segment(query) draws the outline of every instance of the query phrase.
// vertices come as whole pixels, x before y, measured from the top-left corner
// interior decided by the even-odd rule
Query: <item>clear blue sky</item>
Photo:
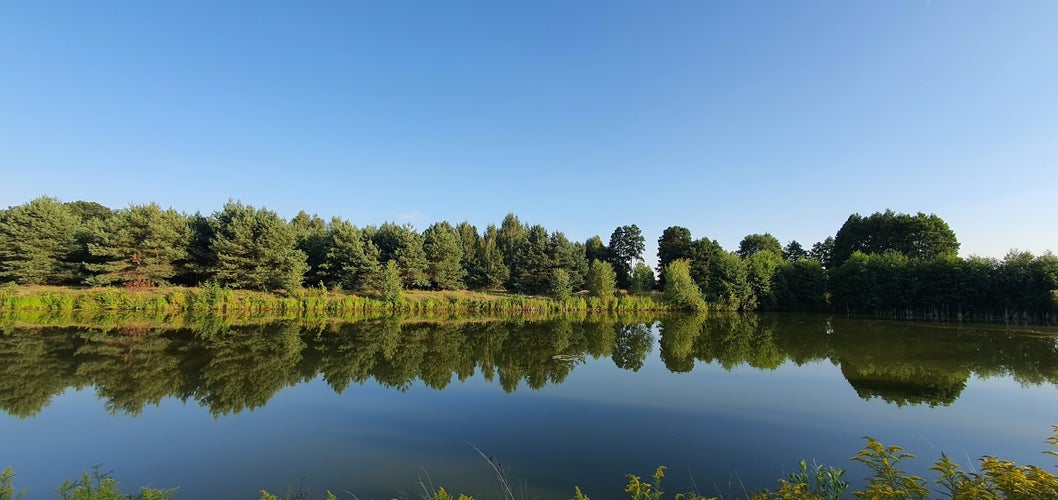
[[[662,229],[680,224],[733,250],[744,235],[763,231],[808,245],[835,233],[849,214],[885,210],[936,213],[949,222],[968,254],[1000,257],[1013,247],[1038,253],[1058,245],[1058,1],[734,2],[698,1],[397,2],[5,2],[0,10],[0,206],[18,205],[42,194],[100,202],[113,208],[152,201],[187,212],[213,212],[231,197],[293,217],[298,211],[344,217],[361,226],[392,220],[413,222],[420,230],[438,220],[499,223],[508,211],[579,241],[632,222],[643,228],[649,262]]]

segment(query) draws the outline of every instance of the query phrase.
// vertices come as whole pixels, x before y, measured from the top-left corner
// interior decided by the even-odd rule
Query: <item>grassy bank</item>
[[[8,285],[0,290],[0,312],[44,311],[49,312],[144,311],[162,313],[210,312],[301,316],[306,314],[341,313],[381,311],[414,312],[446,311],[479,313],[520,312],[544,313],[570,311],[660,311],[669,309],[657,294],[645,295],[622,295],[606,300],[585,295],[577,295],[562,301],[542,296],[515,295],[502,292],[440,291],[406,291],[400,300],[385,300],[378,296],[353,294],[320,288],[309,288],[285,295],[234,289],[213,285],[201,287],[160,287],[144,289],[105,287],[84,288],[35,286],[23,287]]]

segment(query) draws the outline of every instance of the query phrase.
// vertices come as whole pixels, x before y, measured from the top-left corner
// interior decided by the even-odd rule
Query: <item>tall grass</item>
[[[399,301],[392,301],[370,294],[356,295],[316,286],[284,295],[233,289],[211,282],[196,288],[167,287],[139,290],[111,287],[86,288],[42,287],[21,288],[9,285],[0,290],[0,311],[26,312],[31,311],[66,312],[135,311],[181,313],[189,312],[250,313],[264,313],[295,316],[377,311],[416,313],[447,311],[471,313],[492,313],[507,312],[534,313],[658,311],[671,310],[659,295],[621,295],[608,300],[579,294],[563,301],[547,297],[500,293],[408,291]]]

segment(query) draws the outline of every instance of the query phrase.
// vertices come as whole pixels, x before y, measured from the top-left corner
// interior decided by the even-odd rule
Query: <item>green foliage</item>
[[[548,239],[546,252],[552,269],[562,269],[568,273],[571,290],[582,290],[589,265],[585,255],[583,244],[570,242],[563,233],[556,231],[551,233]]]
[[[454,497],[450,494],[442,487],[437,490],[432,496],[432,500],[473,500],[473,497],[467,496],[463,494],[459,494],[458,497]]]
[[[808,257],[816,260],[820,262],[824,268],[830,270],[833,266],[833,258],[834,238],[829,236],[820,242],[814,243],[808,253]]]
[[[97,263],[87,263],[86,268],[95,274],[86,280],[87,284],[98,285],[122,284],[129,286],[148,286],[166,284],[181,271],[181,267],[188,257],[187,249],[190,243],[191,233],[187,218],[173,209],[162,210],[158,204],[152,203],[147,205],[133,205],[118,212],[93,228],[93,241],[87,245],[89,254],[98,259]]]
[[[662,286],[664,286],[664,269],[672,262],[679,259],[692,259],[692,239],[690,230],[686,228],[678,226],[670,226],[664,230],[658,240],[658,249],[657,253],[658,261],[658,270],[662,275]]]
[[[549,284],[550,270],[555,266],[549,249],[550,239],[546,229],[540,225],[534,225],[526,231],[523,244],[518,250],[513,257],[508,285],[510,290],[518,293],[537,294],[547,293]]]
[[[594,260],[591,264],[588,271],[585,284],[590,296],[594,297],[600,300],[604,305],[609,303],[613,298],[616,288],[616,275],[613,268],[609,262]]]
[[[649,292],[654,289],[655,283],[655,278],[653,270],[643,262],[638,262],[633,270],[628,289],[629,293],[638,294]]]
[[[90,473],[82,473],[81,478],[75,481],[66,480],[58,487],[57,492],[63,500],[168,500],[176,493],[176,488],[166,490],[143,487],[135,494],[124,493],[117,482],[110,473],[100,473],[98,466]]]
[[[13,482],[15,475],[11,467],[7,467],[3,472],[0,472],[0,500],[14,500],[22,498],[25,494],[27,490],[15,490]]]
[[[645,240],[638,226],[633,224],[616,228],[610,238],[607,254],[608,260],[611,264],[616,274],[618,288],[628,289],[633,269],[633,263],[641,261],[645,246]]]
[[[849,483],[841,479],[845,472],[841,469],[814,464],[810,471],[806,463],[803,459],[799,464],[799,471],[790,474],[787,482],[796,487],[803,484],[802,490],[821,499],[830,500],[839,500],[844,497],[845,491],[849,488]]]
[[[442,222],[431,225],[423,232],[423,246],[426,259],[428,263],[427,272],[431,285],[434,289],[445,290],[459,290],[465,288],[464,279],[466,275],[466,271],[462,265],[463,253],[459,235],[454,228],[447,222]]]
[[[608,258],[608,249],[599,236],[595,235],[584,242],[585,259],[589,263],[594,260],[606,261]]]
[[[423,246],[423,237],[409,224],[401,226],[391,223],[386,223],[381,225],[371,238],[380,252],[379,261],[384,262],[394,261],[398,267],[402,280],[404,288],[409,289],[417,288],[424,289],[430,287],[430,281],[427,271],[429,264]]]
[[[551,273],[549,288],[549,295],[556,300],[562,302],[568,301],[572,295],[572,290],[570,282],[569,273],[563,269],[553,269]]]
[[[748,272],[744,261],[733,253],[717,252],[709,262],[708,286],[705,290],[706,298],[710,305],[722,310],[752,310],[755,306],[755,297],[748,279]]]
[[[775,309],[778,301],[773,289],[774,278],[779,269],[786,264],[781,255],[770,249],[757,251],[744,258],[744,262],[747,273],[747,281],[752,294],[752,301],[758,309]]]
[[[471,288],[478,289],[491,289],[499,287],[509,279],[510,271],[505,261],[499,245],[499,230],[493,225],[489,225],[480,241],[476,247],[476,260],[477,266],[476,271],[471,277]]]
[[[751,234],[744,237],[739,244],[739,248],[736,252],[741,258],[745,259],[757,253],[767,251],[779,256],[783,255],[782,247],[778,239],[768,233],[762,234]]]
[[[943,256],[955,256],[960,246],[954,233],[944,220],[934,214],[927,215],[920,212],[913,216],[887,210],[883,213],[877,212],[868,217],[863,217],[858,214],[851,215],[838,231],[834,238],[832,259],[834,265],[839,265],[858,251],[868,254],[881,254],[887,252],[897,252],[913,259],[931,259]]]
[[[327,228],[327,249],[323,261],[320,265],[320,274],[324,277],[327,284],[351,291],[361,291],[374,288],[380,276],[379,251],[371,240],[365,240],[357,227],[345,220],[334,217]]]
[[[79,262],[70,260],[78,251],[78,235],[81,231],[81,220],[65,205],[55,198],[43,196],[26,203],[0,212],[0,280],[13,281],[22,284],[61,284],[75,281],[78,276]]]
[[[393,304],[397,304],[403,301],[403,281],[397,264],[395,260],[389,260],[386,264],[378,284],[378,290],[383,299]]]
[[[696,311],[705,309],[705,304],[700,290],[691,278],[689,261],[685,259],[678,259],[669,263],[665,268],[663,274],[665,300],[677,308]]]
[[[661,488],[661,482],[664,477],[665,466],[659,466],[656,470],[653,476],[654,484],[643,482],[640,477],[632,474],[625,475],[628,479],[628,483],[624,491],[628,493],[631,500],[660,500],[664,494]]]
[[[867,488],[863,491],[853,492],[856,497],[874,499],[923,499],[927,497],[928,491],[922,478],[908,475],[897,467],[900,461],[916,458],[912,454],[904,452],[902,448],[894,445],[886,446],[874,438],[867,436],[867,445],[850,460],[864,464],[873,471],[873,475],[867,478]]]
[[[325,276],[321,267],[325,261],[330,245],[327,225],[322,218],[315,214],[310,216],[303,209],[288,223],[295,235],[295,245],[297,249],[306,255],[307,269],[304,276],[304,284],[311,285]]]
[[[300,288],[303,277],[308,268],[305,254],[296,248],[296,236],[294,230],[274,212],[263,208],[257,210],[252,206],[229,200],[221,211],[214,214],[214,236],[211,244],[217,259],[216,278],[218,282],[237,288],[266,291],[277,290],[293,291]]]
[[[789,262],[797,262],[809,258],[809,254],[797,240],[791,240],[782,250],[782,255],[783,259]]]

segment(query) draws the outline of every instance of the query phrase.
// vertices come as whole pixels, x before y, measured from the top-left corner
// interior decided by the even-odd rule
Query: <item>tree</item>
[[[695,284],[690,275],[690,262],[685,259],[678,259],[668,263],[663,272],[665,285],[663,291],[665,300],[679,308],[691,310],[701,310],[706,307],[699,287]]]
[[[214,234],[211,244],[217,260],[216,278],[220,283],[234,287],[266,291],[278,289],[293,290],[299,288],[308,267],[305,254],[296,248],[296,239],[293,229],[274,212],[264,208],[256,209],[251,205],[245,205],[241,202],[228,200],[222,210],[213,215]]]
[[[796,262],[806,258],[808,258],[808,252],[804,249],[800,243],[795,240],[791,240],[782,250],[782,257],[789,262]]]
[[[525,243],[528,231],[528,226],[521,223],[516,215],[512,213],[508,213],[502,222],[497,234],[497,245],[503,258],[505,264],[515,275],[516,259],[521,248]]]
[[[815,311],[822,310],[826,304],[825,297],[827,290],[826,273],[819,260],[807,258],[787,263],[777,268],[773,280],[772,292],[775,299],[775,306],[785,311]]]
[[[725,253],[719,243],[715,240],[710,240],[706,238],[701,238],[693,242],[690,249],[690,269],[691,277],[707,297],[712,296],[712,284],[710,278],[710,270],[715,260],[718,259],[720,254]]]
[[[851,215],[834,236],[833,265],[839,265],[857,251],[867,254],[880,254],[890,251],[897,252],[913,259],[929,259],[945,255],[957,255],[959,244],[954,233],[944,220],[934,214],[927,215],[920,212],[914,216],[887,210],[883,213],[877,212],[868,217],[863,217],[858,214]]]
[[[770,251],[777,255],[782,255],[782,247],[778,239],[768,233],[763,234],[751,234],[746,236],[741,240],[737,254],[744,259],[756,253],[763,251]]]
[[[473,281],[473,288],[480,289],[490,289],[499,287],[508,280],[509,270],[503,260],[503,256],[499,247],[499,232],[496,226],[489,224],[476,250],[479,269]]]
[[[628,290],[634,294],[646,293],[654,289],[655,283],[655,276],[653,270],[643,262],[638,262],[633,271]]]
[[[720,252],[715,255],[709,266],[709,286],[707,290],[706,297],[710,304],[716,304],[720,309],[737,310],[746,310],[751,309],[756,305],[751,302],[753,294],[748,282],[748,274],[744,262],[735,253]]]
[[[834,237],[828,237],[820,242],[814,243],[808,254],[809,257],[818,261],[827,270],[832,269],[833,259]]]
[[[0,279],[16,282],[20,284],[45,284],[54,285],[72,282],[78,275],[78,264],[69,259],[79,251],[77,236],[81,225],[80,219],[65,205],[55,198],[43,196],[24,204],[6,209],[0,217]]]
[[[661,276],[661,286],[664,287],[664,270],[670,262],[680,259],[691,259],[692,239],[690,230],[686,228],[678,226],[670,226],[664,230],[658,241],[658,249],[657,253],[658,261],[658,272]]]
[[[569,241],[563,233],[556,231],[550,234],[547,245],[548,258],[553,269],[561,269],[566,271],[569,277],[570,287],[574,290],[580,290],[583,286],[588,267],[588,262],[585,258],[584,247],[580,244]]]
[[[600,237],[597,235],[586,240],[584,244],[585,256],[585,260],[590,263],[592,260],[608,261],[608,249],[602,241]]]
[[[95,242],[88,244],[88,251],[93,256],[99,258],[99,262],[86,264],[87,269],[97,274],[85,280],[88,284],[99,285],[121,284],[143,286],[166,284],[180,271],[188,256],[187,250],[191,235],[187,217],[172,209],[164,210],[156,203],[145,205],[133,205],[109,218],[96,229]]]
[[[67,261],[72,264],[78,264],[74,281],[83,282],[92,276],[85,267],[89,264],[99,264],[103,262],[102,258],[91,255],[88,249],[88,244],[93,242],[100,228],[104,226],[108,220],[113,217],[115,212],[109,208],[98,203],[80,200],[63,204],[77,217],[80,222],[78,229],[76,230],[77,250],[68,257]]]
[[[628,288],[634,263],[641,260],[645,247],[645,241],[637,225],[618,226],[611,235],[608,250],[608,260],[612,265],[617,276],[617,283],[620,288]]]
[[[189,236],[187,248],[187,257],[178,276],[174,278],[175,282],[192,286],[207,282],[213,278],[218,266],[216,254],[212,246],[212,241],[215,235],[214,230],[214,224],[210,217],[205,216],[197,212],[188,218]]]
[[[614,293],[616,289],[616,275],[610,263],[605,261],[594,260],[590,265],[586,281],[586,287],[590,295],[601,299],[605,302],[609,302],[614,297]]]
[[[776,272],[785,262],[780,255],[771,250],[762,250],[754,253],[745,258],[744,262],[747,272],[747,281],[752,293],[753,302],[758,308],[771,309],[776,308],[776,300],[773,293],[773,279]]]
[[[380,251],[380,263],[395,260],[400,271],[405,288],[426,288],[430,286],[430,281],[427,273],[428,263],[424,249],[422,236],[418,234],[410,224],[401,226],[393,223],[383,223],[373,234],[373,241]]]
[[[378,288],[383,299],[395,304],[401,302],[403,298],[403,288],[402,284],[403,280],[400,270],[395,260],[389,260],[386,264],[382,272]]]
[[[423,233],[423,249],[428,263],[427,274],[433,288],[440,290],[459,290],[465,288],[463,280],[467,274],[461,264],[463,252],[458,233],[447,221],[430,225]]]
[[[481,244],[481,237],[478,233],[477,228],[466,221],[462,221],[454,227],[458,235],[462,252],[461,265],[465,272],[464,282],[467,288],[476,288],[476,283],[480,282],[480,276],[483,267],[478,250]]]
[[[380,277],[381,269],[378,261],[379,251],[370,240],[365,240],[360,230],[346,220],[334,217],[327,228],[327,252],[320,266],[325,283],[331,286],[339,286],[347,290],[359,291],[371,288],[376,285]]]
[[[569,300],[572,295],[572,291],[569,274],[565,269],[555,268],[551,272],[549,279],[549,295],[556,300],[562,302]]]
[[[513,262],[509,284],[510,289],[519,293],[542,294],[547,292],[550,273],[553,264],[548,253],[549,237],[546,229],[540,225],[535,225],[528,229],[523,245],[519,249]]]
[[[310,216],[304,211],[300,211],[289,223],[294,232],[296,241],[296,248],[306,254],[306,261],[309,267],[305,274],[305,283],[309,285],[315,285],[324,275],[321,269],[329,249],[328,245],[330,241],[326,222],[315,214]]]

